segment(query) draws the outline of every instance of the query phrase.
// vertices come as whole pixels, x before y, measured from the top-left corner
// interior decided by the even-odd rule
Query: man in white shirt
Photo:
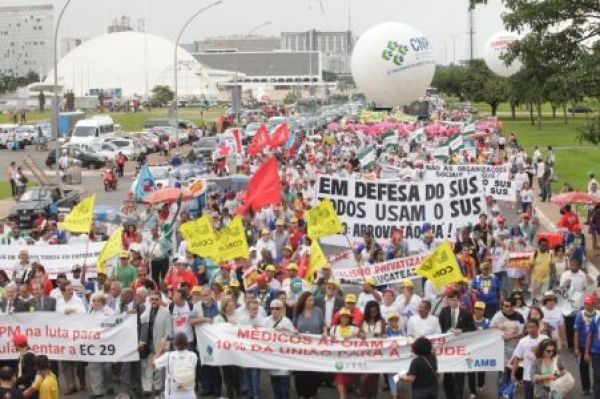
[[[74,295],[74,288],[70,282],[64,282],[62,295],[57,298],[56,307],[56,312],[66,314],[64,315],[79,314],[86,314],[86,308],[83,302],[78,296]],[[75,377],[76,374],[78,376],[81,390],[85,390],[85,370],[81,362],[75,362],[61,361],[60,368],[64,377],[66,388],[65,395],[69,395],[77,392],[77,387]]]
[[[325,323],[328,327],[331,326],[331,322],[335,313],[344,306],[343,300],[338,294],[339,287],[337,282],[333,279],[329,279],[326,284],[325,295],[315,299],[315,306],[320,308],[324,314]]]
[[[198,358],[195,353],[187,349],[190,344],[185,333],[181,332],[175,335],[174,342],[175,350],[170,352],[164,353],[171,343],[167,338],[163,339],[157,351],[153,362],[155,368],[160,369],[164,368],[166,371],[164,399],[196,399],[194,377]],[[185,375],[186,384],[181,384],[181,380],[183,376],[177,375],[186,371],[187,369],[190,373]]]
[[[357,302],[357,307],[364,313],[367,303],[371,301],[375,301],[381,303],[382,298],[381,293],[378,292],[376,288],[376,280],[372,277],[369,276],[364,279],[363,287],[363,291],[359,294]]]
[[[408,319],[407,328],[406,332],[408,336],[416,338],[433,334],[440,334],[441,330],[438,318],[430,314],[431,304],[427,299],[420,302],[418,309],[418,314],[414,315]]]
[[[262,254],[263,248],[267,250],[271,253],[272,259],[276,259],[276,247],[275,243],[271,238],[271,234],[269,229],[263,228],[261,232],[261,238],[257,241],[256,246],[256,250],[257,256],[259,263],[262,258]]]
[[[516,381],[516,372],[521,361],[523,361],[523,380],[524,398],[534,398],[533,385],[531,373],[531,368],[536,358],[534,351],[541,341],[550,337],[540,334],[539,333],[539,320],[527,320],[526,328],[528,335],[522,338],[518,343],[516,347],[511,361],[512,369],[512,379]]]
[[[18,256],[18,260],[14,266],[12,274],[12,279],[15,283],[20,284],[24,283],[31,271],[31,263],[29,258],[29,254],[27,250],[21,250]]]

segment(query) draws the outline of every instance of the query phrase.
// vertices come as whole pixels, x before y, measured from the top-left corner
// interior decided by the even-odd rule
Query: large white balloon
[[[373,100],[380,106],[392,107],[407,104],[424,96],[427,89],[432,82],[435,71],[435,62],[433,48],[430,42],[421,32],[406,24],[395,22],[389,22],[374,26],[361,35],[353,50],[351,65],[352,75],[359,90],[365,94],[369,100]]]
[[[503,77],[508,77],[514,75],[521,69],[522,65],[519,59],[514,59],[510,65],[505,64],[504,58],[508,51],[509,46],[520,38],[517,34],[503,31],[495,34],[487,41],[484,50],[484,60],[489,69],[496,74]]]

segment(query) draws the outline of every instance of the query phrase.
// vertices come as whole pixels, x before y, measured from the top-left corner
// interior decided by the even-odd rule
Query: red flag
[[[244,205],[237,210],[237,214],[244,214],[250,209],[256,211],[267,205],[274,205],[281,204],[281,186],[277,170],[277,160],[273,157],[263,163],[249,180],[244,199]]]
[[[270,137],[266,128],[263,124],[256,133],[252,140],[248,151],[250,155],[255,155],[261,152],[262,148],[270,144]]]
[[[289,132],[287,123],[282,123],[277,127],[271,140],[270,145],[271,148],[275,148],[279,147],[283,145],[288,141],[289,137]]]

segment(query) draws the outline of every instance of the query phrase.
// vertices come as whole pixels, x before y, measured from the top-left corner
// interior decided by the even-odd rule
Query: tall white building
[[[0,75],[23,76],[32,71],[38,73],[42,78],[46,75],[51,67],[52,61],[54,14],[52,5],[41,5],[39,6],[28,6],[0,7]]]

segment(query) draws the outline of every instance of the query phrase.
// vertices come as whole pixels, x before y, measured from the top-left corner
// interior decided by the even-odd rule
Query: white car
[[[35,137],[37,137],[37,130],[35,126],[33,125],[22,125],[15,129],[15,133],[16,137],[23,141],[27,144],[32,144]]]
[[[170,165],[155,165],[151,166],[148,166],[149,170],[153,177],[156,184],[160,184],[164,187],[168,187],[170,184],[169,172],[171,168]],[[131,190],[134,191],[138,180],[137,175],[131,186]]]
[[[18,125],[14,124],[0,124],[0,147],[4,148],[8,148],[9,142],[12,142],[14,130],[19,127]]]
[[[93,152],[110,161],[114,161],[120,150],[120,148],[114,144],[110,142],[105,142],[100,144],[96,143],[91,144],[90,147]]]
[[[145,148],[140,147],[135,140],[127,138],[117,137],[112,138],[107,138],[107,140],[105,141],[115,144],[126,157],[130,160],[134,160],[138,158],[143,151],[145,152]]]

